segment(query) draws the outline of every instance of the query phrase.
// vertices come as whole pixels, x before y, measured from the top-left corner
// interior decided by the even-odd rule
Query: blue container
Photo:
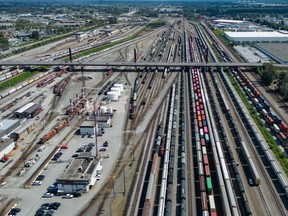
[[[270,106],[269,103],[268,103],[264,100],[264,101],[263,103],[265,108],[268,112],[270,110]]]
[[[206,120],[203,120],[203,126],[207,126],[207,124]]]
[[[263,108],[262,104],[260,103],[258,103],[258,107],[257,105],[258,110],[262,110]]]

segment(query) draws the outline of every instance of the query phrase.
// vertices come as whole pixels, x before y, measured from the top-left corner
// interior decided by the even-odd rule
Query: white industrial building
[[[20,126],[20,122],[19,120],[5,119],[4,120],[0,122],[0,138],[5,136],[9,136],[10,133]]]
[[[83,32],[75,32],[74,34],[75,38],[79,39],[84,38],[87,36],[87,33]]]
[[[12,151],[15,146],[15,144],[13,140],[11,139],[0,139],[0,159],[4,156],[8,154],[8,153]]]
[[[221,19],[218,19],[210,21],[213,23],[221,23],[236,24],[240,24],[247,23],[247,21],[239,20],[233,20]]]
[[[224,35],[229,41],[239,43],[247,43],[266,42],[288,42],[288,34],[286,34],[278,32],[224,32]]]
[[[92,121],[86,120],[88,121],[84,121],[79,127],[79,131],[80,135],[91,135],[95,134],[95,123],[96,122]]]
[[[102,173],[102,161],[100,160],[96,160],[92,157],[90,152],[86,152],[81,154],[78,158],[73,159],[69,166],[56,180],[57,182],[58,190],[63,192],[65,193],[88,192],[93,186],[96,183],[97,179],[97,175],[101,175]]]
[[[97,118],[97,122],[99,129],[100,127],[103,128],[107,128],[112,126],[111,116],[109,115],[102,115],[98,117]]]

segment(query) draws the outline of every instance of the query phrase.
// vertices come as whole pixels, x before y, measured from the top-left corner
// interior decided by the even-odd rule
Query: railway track
[[[271,203],[268,205],[268,201],[266,200],[262,190],[261,191],[260,196],[261,200],[263,197],[264,201],[263,204],[266,211],[265,213],[269,215],[274,214],[275,214],[275,210],[276,209],[278,209],[279,213],[279,215],[284,215],[286,214],[281,203],[280,203],[278,195],[276,193],[271,181],[267,175],[267,173],[260,159],[263,155],[256,152],[256,148],[260,146],[258,146],[254,144],[253,139],[247,130],[247,122],[243,121],[244,117],[238,112],[241,115],[236,114],[236,112],[235,112],[234,116],[237,117],[237,122],[241,122],[244,124],[239,124],[240,127],[243,134],[242,138],[244,139],[250,137],[251,137],[250,139],[246,139],[246,143],[248,143],[249,148],[252,153],[257,164],[259,169],[261,170],[262,176],[265,178],[261,181],[263,182],[261,186],[259,187],[262,187],[262,185],[268,186],[269,190],[269,194],[273,196],[273,200],[274,200],[277,207],[278,208],[274,208],[273,212],[268,206],[271,206]],[[231,98],[230,92],[228,98]],[[235,101],[233,101],[233,105],[235,105]],[[236,111],[239,109],[235,107]],[[223,80],[221,76],[221,81]],[[259,190],[259,189],[260,188],[256,189]]]
[[[227,102],[230,109],[230,112],[233,118],[234,118],[234,122],[238,122],[239,123],[235,125],[237,125],[241,135],[240,136],[245,142],[247,144],[251,142],[252,141],[248,138],[249,136],[246,132],[245,134],[246,129],[245,129],[244,125],[241,124],[241,119],[234,108],[234,105],[232,101],[231,100],[229,95],[225,89],[226,89],[221,80],[218,73],[216,73],[216,77],[218,81],[219,87],[222,91],[222,93]],[[263,214],[268,215],[270,214],[269,209],[266,208],[267,205],[266,202],[263,202],[264,207],[263,209],[265,209],[265,214],[264,212],[256,212],[256,214]],[[254,203],[254,208],[256,208],[254,201],[256,200],[248,200],[252,203]],[[259,195],[260,199],[262,196],[262,191],[260,194],[258,190]],[[258,210],[259,211],[263,208],[259,207],[261,208],[257,208]],[[236,152],[237,146],[234,147],[236,147],[235,150]],[[259,205],[258,203],[257,207]],[[253,159],[255,156],[254,154],[254,156]],[[265,201],[264,199],[263,201]],[[251,194],[250,195],[251,197]]]
[[[186,97],[185,102],[186,100],[185,107],[185,114],[186,129],[185,128],[186,134],[186,153],[187,159],[186,157],[187,163],[187,168],[186,172],[187,178],[188,199],[187,203],[189,203],[187,206],[187,214],[190,215],[196,215],[196,210],[195,193],[195,189],[194,184],[191,183],[195,182],[195,180],[193,171],[188,164],[194,164],[193,160],[192,139],[192,130],[191,125],[192,127],[190,113],[194,110],[190,110],[190,106],[189,91],[189,86],[187,80],[189,80],[188,78],[188,74],[185,74],[185,81],[186,79],[185,86],[185,93]]]

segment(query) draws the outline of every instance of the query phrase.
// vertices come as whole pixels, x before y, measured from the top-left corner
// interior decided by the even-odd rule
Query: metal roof
[[[24,111],[25,113],[29,113],[30,114],[34,112],[39,108],[41,107],[41,104],[35,104],[33,105],[29,108]]]
[[[14,140],[12,139],[0,139],[0,152],[6,148],[8,146],[14,143]]]
[[[218,22],[229,23],[238,24],[247,22],[248,21],[236,20],[232,20],[220,19],[216,19],[218,20],[213,20],[213,22]]]
[[[287,38],[288,41],[288,35],[278,32],[225,32],[225,33],[228,37],[235,38]]]
[[[34,105],[34,104],[36,104],[31,102],[27,104],[22,107],[16,111],[14,112],[18,113],[22,113]]]
[[[4,120],[3,119],[1,123],[0,121],[0,130],[6,130],[15,124],[19,122],[19,120],[5,119]]]

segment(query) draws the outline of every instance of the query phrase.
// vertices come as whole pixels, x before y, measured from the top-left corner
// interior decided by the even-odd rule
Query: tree
[[[37,40],[39,40],[41,36],[40,35],[39,31],[34,31],[33,30],[32,35],[31,37]]]
[[[0,49],[6,50],[9,49],[9,42],[7,38],[5,38],[3,33],[1,31],[0,34]]]

